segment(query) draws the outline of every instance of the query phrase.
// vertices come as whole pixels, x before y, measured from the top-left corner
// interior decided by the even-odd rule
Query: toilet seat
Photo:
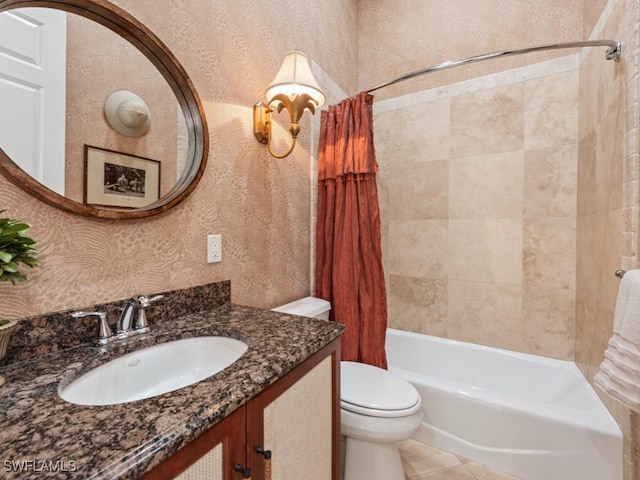
[[[420,397],[415,387],[405,380],[381,368],[356,362],[341,361],[341,408],[356,413],[369,416],[388,418],[409,416],[420,410],[421,404]]]

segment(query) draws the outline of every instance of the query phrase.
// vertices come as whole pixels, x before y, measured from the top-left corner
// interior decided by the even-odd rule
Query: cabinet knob
[[[273,453],[269,450],[265,450],[261,447],[257,447],[256,449],[256,453],[257,453],[264,456],[264,458],[268,460],[271,458],[272,454]]]
[[[234,466],[234,471],[241,473],[243,479],[247,479],[250,480],[251,478],[251,469],[242,467],[239,463]]]
[[[256,453],[263,455],[265,460],[264,465],[264,480],[271,480],[271,462],[270,462],[272,454],[271,450],[266,450],[261,447],[256,447]]]

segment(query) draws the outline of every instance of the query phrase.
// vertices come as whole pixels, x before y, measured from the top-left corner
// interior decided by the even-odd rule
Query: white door
[[[41,183],[64,196],[66,76],[66,12],[53,9],[35,8],[23,8],[0,13],[0,148],[24,170]]]

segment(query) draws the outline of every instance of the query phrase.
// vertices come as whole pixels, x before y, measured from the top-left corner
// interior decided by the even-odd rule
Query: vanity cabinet
[[[247,477],[253,480],[285,480],[294,479],[317,480],[338,480],[340,476],[340,431],[339,376],[340,354],[338,338],[300,364],[227,417],[145,475],[142,479],[217,480],[239,480]]]

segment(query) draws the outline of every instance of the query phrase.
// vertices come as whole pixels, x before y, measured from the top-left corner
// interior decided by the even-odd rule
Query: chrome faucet
[[[133,330],[133,322],[135,314],[138,308],[138,299],[132,298],[126,301],[121,314],[117,322],[116,327],[116,335],[121,337],[126,336]]]
[[[149,307],[153,303],[163,298],[163,295],[157,295],[149,298],[141,294],[141,296],[127,300],[121,314],[116,326],[116,335],[120,338],[125,338],[132,335],[146,333],[150,331],[146,316],[145,309]]]
[[[127,338],[133,335],[139,335],[149,332],[150,330],[146,317],[145,309],[149,307],[153,303],[163,298],[163,295],[157,295],[150,298],[143,296],[128,299],[123,307],[122,312],[116,324],[116,331],[113,333],[107,322],[107,317],[105,312],[90,312],[82,311],[74,312],[70,315],[75,318],[81,318],[91,316],[97,316],[100,320],[100,331],[98,341],[99,345],[104,345],[113,341]]]

